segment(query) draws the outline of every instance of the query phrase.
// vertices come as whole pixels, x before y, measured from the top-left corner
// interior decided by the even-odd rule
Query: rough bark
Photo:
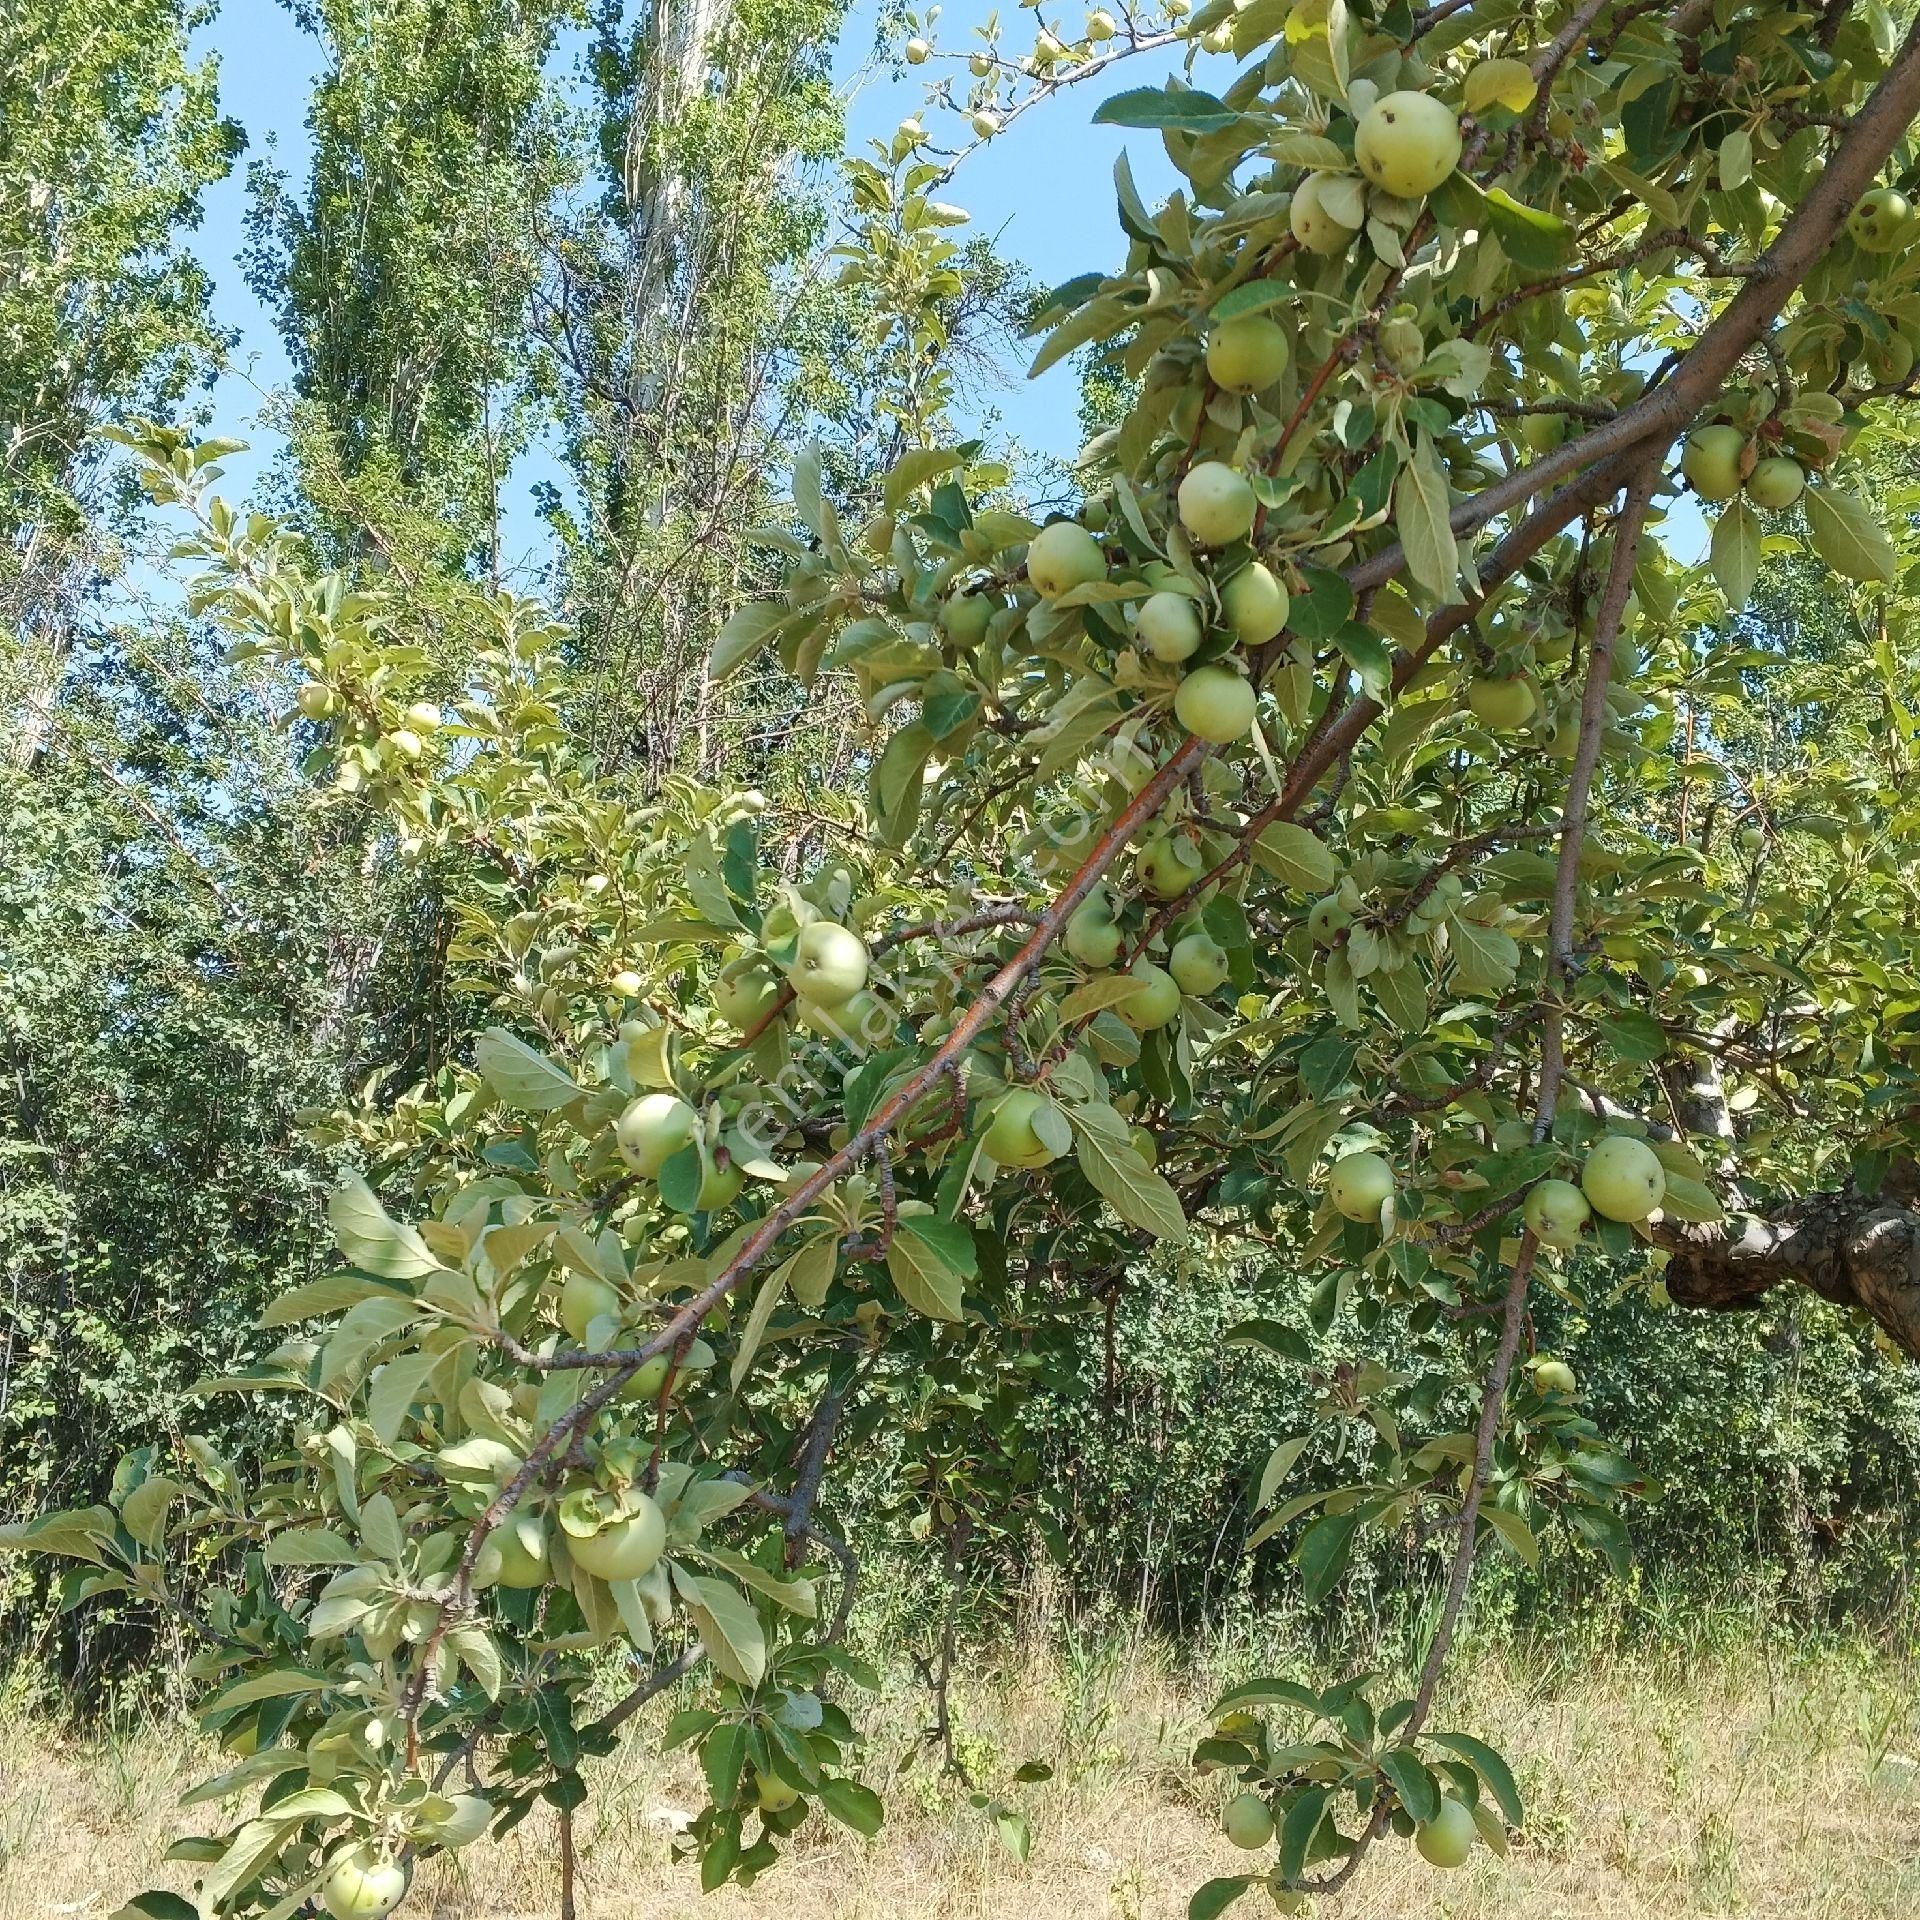
[[[1920,1361],[1920,1212],[1888,1191],[1871,1197],[1852,1191],[1818,1193],[1784,1205],[1768,1216],[1736,1214],[1718,1225],[1663,1224],[1654,1237],[1673,1254],[1664,1279],[1671,1298],[1684,1307],[1723,1311],[1754,1310],[1776,1286],[1788,1281],[1806,1287],[1830,1302],[1865,1313],[1908,1356]]]

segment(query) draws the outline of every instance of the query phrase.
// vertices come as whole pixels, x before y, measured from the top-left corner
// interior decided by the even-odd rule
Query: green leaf
[[[698,1576],[675,1562],[672,1571],[673,1582],[698,1627],[710,1657],[724,1675],[749,1689],[758,1685],[765,1672],[767,1653],[764,1635],[756,1611],[739,1590],[723,1579]]]
[[[367,1298],[393,1294],[391,1288],[383,1288],[376,1280],[357,1274],[340,1273],[325,1276],[292,1289],[276,1298],[259,1316],[256,1325],[262,1329],[273,1329],[296,1324],[307,1319],[343,1312]]]
[[[1211,309],[1210,319],[1217,325],[1245,315],[1264,311],[1292,297],[1295,290],[1290,282],[1266,278],[1247,282],[1229,291]]]
[[[790,1271],[796,1263],[807,1255],[808,1249],[802,1249],[779,1267],[762,1283],[749,1316],[741,1331],[738,1347],[729,1369],[730,1384],[737,1389],[744,1378],[775,1311],[786,1292]]]
[[[341,1534],[323,1527],[302,1527],[277,1532],[269,1540],[264,1553],[265,1563],[271,1567],[347,1566],[359,1564],[363,1557],[356,1544]]]
[[[251,1676],[234,1684],[212,1698],[199,1711],[203,1721],[241,1706],[268,1700],[320,1692],[337,1684],[338,1676],[291,1668],[277,1668]]]
[[[1148,129],[1172,128],[1193,132],[1216,131],[1232,125],[1240,118],[1238,112],[1204,91],[1168,88],[1137,88],[1109,98],[1093,112],[1093,124]]]
[[[1413,458],[1402,468],[1395,489],[1395,524],[1413,580],[1434,597],[1443,601],[1452,598],[1459,568],[1458,549],[1450,524],[1451,498],[1448,477],[1429,432],[1419,431]]]
[[[1275,821],[1262,830],[1253,847],[1254,863],[1300,893],[1318,895],[1333,889],[1340,874],[1333,854],[1311,831],[1292,822]]]
[[[1425,1766],[1407,1748],[1392,1749],[1381,1756],[1381,1768],[1393,1786],[1407,1812],[1417,1821],[1431,1820],[1438,1813],[1441,1797],[1439,1787]]]
[[[363,1180],[355,1175],[330,1197],[327,1210],[337,1246],[352,1264],[380,1277],[398,1280],[418,1279],[438,1269],[440,1263],[413,1229],[392,1220]]]
[[[1520,950],[1516,941],[1503,931],[1458,916],[1448,923],[1449,949],[1453,958],[1452,987],[1457,994],[1476,997],[1496,997],[1513,981],[1519,966]]]
[[[962,1317],[964,1284],[978,1269],[970,1231],[958,1223],[917,1215],[900,1216],[886,1254],[886,1266],[896,1288],[911,1307],[930,1318],[955,1321]]]
[[[1524,1823],[1524,1805],[1508,1765],[1498,1752],[1478,1739],[1461,1733],[1434,1733],[1426,1736],[1431,1743],[1448,1749],[1464,1758],[1493,1795],[1509,1825],[1518,1827]]]
[[[869,1838],[877,1834],[884,1820],[884,1807],[877,1795],[855,1780],[827,1777],[822,1779],[818,1796],[826,1809],[836,1820]]]
[[[1341,1514],[1324,1516],[1307,1529],[1294,1556],[1302,1576],[1302,1597],[1309,1606],[1317,1605],[1326,1598],[1346,1566],[1354,1534],[1363,1516],[1357,1507]]]
[[[1212,1920],[1231,1906],[1255,1883],[1256,1876],[1240,1875],[1213,1879],[1204,1884],[1191,1896],[1187,1911],[1187,1920]]]
[[[726,621],[715,640],[709,656],[708,669],[710,679],[717,685],[759,655],[792,610],[784,601],[762,600],[741,605]]]
[[[111,1915],[111,1920],[200,1920],[199,1910],[179,1894],[158,1890],[140,1893]]]
[[[1329,1794],[1325,1787],[1309,1786],[1302,1791],[1283,1817],[1280,1828],[1277,1867],[1284,1880],[1299,1879],[1307,1864],[1311,1848],[1325,1812]]]
[[[1288,619],[1288,628],[1300,638],[1317,643],[1332,639],[1351,617],[1355,604],[1352,589],[1340,574],[1329,569],[1306,566],[1301,569],[1304,592],[1291,600]]]
[[[747,1726],[742,1722],[731,1722],[715,1727],[701,1747],[701,1763],[713,1803],[716,1807],[729,1808],[735,1803],[747,1754]]]
[[[1255,1511],[1265,1509],[1310,1442],[1311,1435],[1303,1435],[1281,1443],[1272,1452],[1261,1475],[1253,1505]]]
[[[883,502],[889,512],[897,511],[917,490],[931,480],[965,466],[967,455],[963,450],[921,448],[911,450],[901,457],[887,475],[883,488]]]
[[[1493,230],[1504,252],[1517,266],[1544,271],[1557,267],[1566,256],[1574,232],[1569,223],[1552,214],[1526,206],[1498,187],[1487,191],[1485,198]]]
[[[582,1090],[568,1073],[548,1057],[530,1047],[502,1028],[494,1027],[483,1032],[474,1045],[474,1065],[501,1100],[515,1111],[538,1114],[560,1109],[582,1097]]]
[[[1486,1524],[1519,1559],[1530,1568],[1537,1568],[1539,1561],[1539,1545],[1531,1530],[1519,1516],[1505,1509],[1489,1506],[1483,1508],[1481,1517]]]
[[[1129,1126],[1113,1108],[1102,1106],[1068,1108],[1078,1163],[1090,1183],[1126,1222],[1175,1245],[1185,1242],[1189,1227],[1174,1189],[1133,1146]]]
[[[1828,566],[1845,577],[1863,581],[1893,581],[1897,568],[1895,547],[1879,517],[1855,495],[1829,482],[1807,490],[1802,497],[1813,545]]]
[[[1758,516],[1743,498],[1736,498],[1723,509],[1715,524],[1711,538],[1709,560],[1711,571],[1723,590],[1730,613],[1740,610],[1747,603],[1757,578],[1760,563],[1762,531]]]

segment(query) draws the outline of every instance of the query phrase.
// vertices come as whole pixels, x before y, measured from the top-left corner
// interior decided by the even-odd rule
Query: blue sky
[[[318,70],[318,48],[276,0],[228,0],[196,36],[198,46],[219,56],[223,108],[246,129],[247,154],[232,176],[209,191],[195,249],[214,280],[216,319],[238,336],[231,370],[214,394],[215,431],[253,439],[253,452],[226,462],[228,492],[244,493],[271,459],[277,443],[255,423],[263,396],[287,384],[290,369],[272,316],[253,295],[237,262],[245,240],[246,162],[270,156],[299,183],[305,176],[311,151],[305,124],[308,97]],[[1071,89],[1025,116],[968,160],[944,196],[974,214],[974,230],[992,234],[1045,285],[1120,263],[1125,245],[1114,211],[1111,169],[1125,139],[1143,192],[1165,191],[1174,178],[1157,138],[1089,124],[1101,99],[1128,86],[1156,81],[1176,63],[1157,53]],[[924,81],[942,68],[870,70],[878,12],[873,0],[861,0],[848,22],[836,68],[848,89],[848,144],[890,136],[901,119],[921,106]],[[1030,385],[1011,367],[1008,387],[986,397],[1026,448],[1065,458],[1078,447],[1075,376],[1063,365]],[[941,46],[966,50],[988,7],[965,5],[945,12],[934,37]],[[537,542],[540,533],[524,495],[539,475],[537,460],[516,479],[515,544]],[[1008,45],[1035,27],[1032,14],[1002,14]],[[929,135],[957,145],[958,122],[928,115]],[[1071,31],[1077,15],[1050,15]]]

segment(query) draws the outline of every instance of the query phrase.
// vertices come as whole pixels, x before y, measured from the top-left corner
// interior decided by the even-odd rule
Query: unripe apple
[[[623,998],[632,999],[638,998],[644,993],[645,983],[641,975],[632,969],[621,969],[613,975],[610,984],[612,991]]]
[[[1309,172],[1294,190],[1289,208],[1289,225],[1294,238],[1311,253],[1330,257],[1345,252],[1351,244],[1356,229],[1348,226],[1329,210],[1323,199],[1323,175]]]
[[[395,730],[387,736],[392,747],[406,760],[413,761],[420,758],[424,750],[424,743],[419,735],[410,728],[402,727]]]
[[[1759,460],[1745,483],[1746,496],[1759,508],[1777,511],[1790,507],[1798,500],[1805,486],[1805,472],[1797,462],[1789,457],[1776,455]]]
[[[692,1142],[697,1122],[693,1108],[672,1093],[652,1092],[635,1099],[622,1113],[616,1125],[616,1142],[622,1159],[631,1170],[645,1177],[654,1178],[671,1156]]]
[[[969,125],[975,136],[982,140],[989,139],[1000,130],[1000,121],[997,115],[987,109],[977,109],[969,115]]]
[[[1243,737],[1253,728],[1257,707],[1257,693],[1251,682],[1224,666],[1210,665],[1194,669],[1182,679],[1174,697],[1174,715],[1190,733],[1212,744],[1225,744]]]
[[[1665,1189],[1665,1171],[1657,1155],[1643,1142],[1628,1135],[1612,1135],[1599,1142],[1588,1155],[1582,1170],[1581,1187],[1596,1211],[1616,1221],[1634,1222],[1646,1219],[1661,1204]]]
[[[1525,1226],[1545,1245],[1563,1249],[1578,1245],[1583,1228],[1591,1217],[1591,1207],[1579,1188],[1564,1180],[1546,1179],[1537,1183],[1529,1192],[1523,1208]]]
[[[1064,943],[1070,955],[1083,966],[1098,969],[1110,967],[1118,957],[1123,944],[1124,935],[1113,917],[1110,903],[1103,889],[1096,889],[1070,916],[1064,933]]]
[[[994,66],[993,56],[984,52],[975,52],[969,59],[969,71],[976,77],[986,77],[992,73]]]
[[[942,628],[956,644],[967,647],[976,646],[985,638],[996,608],[996,602],[984,594],[963,593],[952,594],[943,605],[941,619]]]
[[[562,1285],[559,1302],[559,1318],[576,1344],[585,1344],[589,1327],[595,1319],[603,1317],[620,1318],[625,1302],[617,1288],[601,1277],[570,1268]]]
[[[924,38],[916,36],[907,40],[904,51],[906,61],[913,65],[923,64],[930,56],[932,49],[931,44]]]
[[[1203,628],[1194,602],[1182,593],[1162,591],[1151,595],[1143,602],[1135,621],[1134,631],[1137,640],[1154,658],[1171,663],[1183,662],[1197,649],[1203,636]]]
[[[1384,1206],[1394,1191],[1393,1171],[1389,1163],[1379,1154],[1367,1151],[1345,1154],[1334,1166],[1329,1179],[1328,1194],[1336,1210],[1348,1219],[1377,1225]]]
[[[680,1372],[674,1369],[671,1353],[660,1353],[643,1362],[621,1388],[620,1399],[632,1403],[656,1402],[671,1375],[677,1382]]]
[[[1496,730],[1511,730],[1525,725],[1535,712],[1536,701],[1532,688],[1524,679],[1486,676],[1473,679],[1468,685],[1467,698],[1469,709],[1484,725]]]
[[[829,921],[815,921],[800,930],[793,959],[786,974],[797,996],[814,1004],[832,1006],[846,1001],[866,984],[870,959],[864,942],[849,929]]]
[[[1221,461],[1206,461],[1194,466],[1180,483],[1177,495],[1179,516],[1188,533],[1203,546],[1220,547],[1245,537],[1253,526],[1258,504],[1252,488],[1245,477]]]
[[[1380,328],[1378,338],[1380,355],[1395,372],[1404,378],[1409,378],[1419,370],[1425,360],[1425,337],[1416,319],[1404,315],[1389,318]]]
[[[639,1580],[660,1560],[666,1544],[665,1520],[657,1504],[645,1493],[629,1493],[629,1511],[585,1536],[568,1535],[568,1547],[573,1560],[585,1571],[607,1581]]]
[[[1577,1381],[1573,1369],[1564,1362],[1555,1359],[1541,1358],[1531,1363],[1535,1388],[1543,1394],[1555,1392],[1571,1397],[1577,1390]]]
[[[1223,1826],[1226,1836],[1234,1846],[1247,1850],[1264,1848],[1273,1838],[1275,1824],[1271,1808],[1265,1797],[1248,1789],[1237,1794],[1228,1802],[1223,1814]]]
[[[334,1920],[383,1920],[399,1905],[407,1890],[408,1875],[398,1862],[376,1851],[371,1843],[362,1842],[335,1856],[319,1891],[322,1904]]]
[[[1042,598],[1053,600],[1076,586],[1106,579],[1106,559],[1098,541],[1078,522],[1061,519],[1044,527],[1029,545],[1026,564],[1029,579]]]
[[[437,730],[443,723],[443,716],[437,704],[427,701],[418,701],[408,705],[404,711],[403,720],[408,727],[422,735],[429,734]]]
[[[1552,451],[1563,443],[1568,434],[1568,416],[1554,411],[1521,415],[1518,421],[1518,430],[1523,444],[1536,456]]]
[[[1453,171],[1460,158],[1462,143],[1456,116],[1443,102],[1418,92],[1402,91],[1384,95],[1362,116],[1355,135],[1355,159],[1362,172],[1377,185],[1398,198],[1418,199],[1438,188]]]
[[[1094,9],[1087,17],[1085,38],[1093,42],[1104,42],[1112,40],[1118,27],[1114,16],[1104,9]]]
[[[1882,255],[1902,246],[1913,237],[1913,207],[1904,194],[1890,187],[1878,187],[1865,194],[1849,215],[1847,225],[1850,236],[1863,251]]]
[[[1231,577],[1221,589],[1222,611],[1229,626],[1242,646],[1256,647],[1277,636],[1284,629],[1290,612],[1290,595],[1275,575],[1262,561],[1254,560]]]
[[[1123,1022],[1139,1033],[1163,1028],[1178,1016],[1182,992],[1170,973],[1142,957],[1129,970],[1132,979],[1138,983],[1135,991],[1115,1006],[1114,1010]]]
[[[1713,424],[1697,430],[1687,438],[1681,461],[1683,475],[1702,499],[1715,503],[1732,498],[1742,484],[1740,465],[1746,442],[1742,432],[1729,424]]]
[[[1317,946],[1329,947],[1335,944],[1339,935],[1352,924],[1353,914],[1336,895],[1329,895],[1317,901],[1309,912],[1306,923],[1309,936]]]
[[[1217,386],[1232,393],[1251,394],[1269,386],[1283,374],[1290,358],[1288,336],[1274,320],[1265,314],[1251,314],[1227,321],[1213,331],[1206,348],[1205,363],[1209,375]]]
[[[551,1574],[547,1529],[541,1521],[521,1509],[510,1515],[490,1533],[474,1566],[473,1583],[476,1588],[496,1587],[509,1590],[530,1590],[545,1585]]]
[[[711,995],[713,1006],[722,1018],[741,1032],[749,1031],[764,1018],[781,991],[779,982],[769,970],[752,964],[737,971],[728,968],[715,980]]]
[[[1182,834],[1164,833],[1151,842],[1139,853],[1136,869],[1142,886],[1153,897],[1164,900],[1178,898],[1200,879],[1205,869],[1199,850],[1191,839]]]
[[[297,709],[305,719],[316,722],[327,717],[334,711],[335,703],[331,690],[319,682],[309,681],[300,686],[295,696]]]
[[[1227,953],[1207,932],[1197,931],[1186,935],[1175,943],[1169,955],[1168,970],[1184,994],[1202,997],[1215,991],[1228,977],[1229,965]]]
[[[1035,1131],[1034,1118],[1049,1103],[1031,1089],[1015,1088],[998,1100],[983,1140],[984,1151],[1000,1165],[1026,1169],[1042,1167],[1057,1157],[1057,1152]]]
[[[1444,1799],[1436,1816],[1417,1825],[1415,1835],[1416,1850],[1431,1864],[1444,1869],[1455,1869],[1464,1864],[1470,1853],[1476,1836],[1475,1824],[1470,1810],[1461,1802],[1450,1797]]]
[[[757,1807],[764,1812],[779,1813],[789,1810],[799,1799],[799,1790],[780,1777],[755,1766],[753,1770],[754,1789]]]

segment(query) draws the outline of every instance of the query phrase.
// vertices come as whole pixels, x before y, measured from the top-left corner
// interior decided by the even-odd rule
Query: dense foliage
[[[1063,84],[1174,37],[1248,61],[1220,95],[1178,83],[1109,98],[1100,119],[1158,131],[1186,186],[1152,211],[1118,169],[1128,260],[1043,302],[1038,366],[1091,350],[1112,424],[1085,452],[1076,517],[1029,520],[985,449],[951,431],[946,354],[967,282],[924,125],[849,170],[857,225],[829,334],[866,340],[883,367],[879,464],[798,452],[764,587],[715,636],[699,696],[793,728],[771,799],[677,717],[632,764],[589,717],[615,659],[589,594],[579,626],[471,571],[235,509],[217,497],[221,444],[141,421],[120,435],[154,503],[183,519],[189,609],[298,731],[312,797],[386,897],[433,902],[451,1045],[381,1053],[407,1090],[345,1110],[320,1135],[351,1166],[326,1208],[335,1259],[265,1305],[281,1344],[202,1383],[285,1410],[242,1455],[197,1434],[133,1449],[100,1499],[10,1529],[7,1544],[74,1560],[68,1603],[149,1601],[194,1623],[201,1718],[235,1758],[201,1797],[240,1803],[225,1833],[183,1845],[196,1896],[142,1895],[137,1915],[392,1911],[420,1849],[466,1846],[544,1799],[569,1816],[622,1723],[688,1673],[704,1690],[668,1736],[698,1748],[711,1795],[688,1838],[704,1886],[764,1873],[812,1807],[871,1832],[884,1808],[859,1771],[860,1661],[845,1640],[862,1561],[891,1550],[1114,1563],[1125,1471],[1079,1476],[1127,1417],[1125,1344],[1163,1315],[1167,1390],[1238,1378],[1231,1425],[1188,1419],[1153,1450],[1191,1485],[1252,1480],[1247,1551],[1285,1551],[1289,1597],[1322,1607],[1368,1554],[1437,1594],[1413,1681],[1257,1679],[1228,1696],[1195,1761],[1232,1781],[1226,1825],[1250,1866],[1195,1893],[1200,1920],[1258,1889],[1297,1912],[1397,1835],[1445,1869],[1523,1820],[1508,1762],[1433,1709],[1479,1556],[1628,1563],[1631,1502],[1675,1469],[1633,1405],[1681,1306],[1757,1310],[1839,1399],[1822,1431],[1898,1439],[1870,1468],[1779,1450],[1837,1538],[1864,1515],[1861,1581],[1896,1579],[1912,1477],[1911,1394],[1872,1355],[1920,1355],[1914,824],[1904,435],[1920,226],[1906,200],[1920,51],[1884,7],[1258,5],[975,52],[929,104],[984,139]],[[1728,1383],[1727,1443],[1792,1427],[1747,1371]],[[608,124],[637,155],[632,89],[603,38]],[[837,1524],[834,1458],[890,1467],[854,1480],[859,1533]],[[785,253],[776,236],[754,258],[760,326]],[[631,1664],[625,1697],[594,1705],[609,1659]],[[704,418],[743,422],[730,378]],[[605,553],[638,553],[608,509]]]

